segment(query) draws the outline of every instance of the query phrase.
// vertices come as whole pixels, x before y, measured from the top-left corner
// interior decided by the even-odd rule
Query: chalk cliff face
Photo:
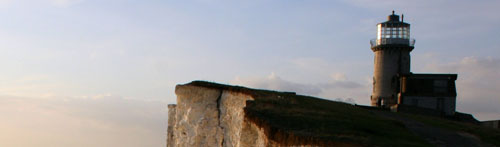
[[[402,115],[386,111],[306,96],[297,95],[291,92],[281,92],[262,90],[199,81],[195,81],[187,84],[176,86],[177,105],[169,105],[167,139],[167,147],[235,147],[302,146],[306,147],[315,146],[433,146],[486,146],[492,145],[500,146],[498,139],[500,131],[483,128],[468,124],[464,124],[454,121],[422,116]],[[440,126],[456,126],[456,130],[441,129]],[[432,126],[436,124],[427,122],[437,122],[444,125]],[[464,132],[473,135],[463,136]],[[485,139],[486,143],[480,141]]]
[[[168,137],[167,146],[177,146],[181,147],[188,146],[208,146],[212,147],[223,146],[243,147],[258,146],[267,146],[268,142],[263,130],[248,121],[245,121],[245,117],[244,108],[247,100],[253,100],[252,96],[245,94],[226,90],[187,85],[176,86],[177,101],[177,105],[169,105]]]

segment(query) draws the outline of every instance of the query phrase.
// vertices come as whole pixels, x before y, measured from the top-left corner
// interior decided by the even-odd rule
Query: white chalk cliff
[[[176,90],[177,98],[177,105],[169,105],[168,137],[167,146],[172,147],[202,147],[200,146],[213,147],[223,146],[240,147],[267,146],[269,143],[265,135],[263,130],[248,121],[245,120],[243,107],[244,108],[247,100],[254,100],[251,96],[246,94],[225,90],[195,86],[186,85],[182,86],[177,86]]]

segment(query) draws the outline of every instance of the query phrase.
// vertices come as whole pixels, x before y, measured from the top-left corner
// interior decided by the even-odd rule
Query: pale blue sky
[[[496,73],[500,72],[500,9],[500,1],[490,0],[475,1],[461,0],[404,1],[388,0],[383,1],[371,0],[316,0],[312,1],[294,0],[283,0],[267,1],[263,0],[241,1],[207,0],[188,1],[152,0],[0,0],[0,95],[3,99],[0,105],[1,120],[6,120],[14,113],[17,119],[1,124],[19,132],[19,138],[43,138],[32,142],[46,146],[61,146],[79,144],[87,140],[75,139],[82,137],[92,138],[92,130],[103,133],[103,140],[95,144],[80,144],[84,146],[138,146],[163,145],[166,126],[166,103],[175,103],[174,88],[176,84],[186,83],[196,79],[254,87],[297,92],[329,99],[350,98],[359,104],[369,104],[373,66],[373,56],[368,40],[375,38],[376,24],[385,20],[392,10],[405,14],[405,20],[411,24],[411,36],[417,40],[412,56],[412,72],[458,73],[458,95],[457,110],[471,113],[481,120],[500,119],[500,94],[500,81]],[[56,134],[70,141],[58,142],[58,138],[41,133],[55,127],[50,120],[36,133],[23,132],[22,128],[38,124],[20,124],[16,122],[32,121],[34,115],[43,115],[52,120],[60,120],[78,136],[68,136],[68,131],[60,130]],[[120,140],[127,137],[136,138],[131,140],[140,144],[121,142],[114,144],[113,139]],[[138,129],[123,130],[118,135],[112,130],[134,126]],[[76,125],[88,121],[95,122],[96,126]],[[9,140],[6,134],[0,134],[0,147],[4,140]],[[145,133],[136,137],[126,136],[138,131]],[[31,145],[12,142],[3,145]],[[135,120],[144,120],[137,123],[123,123]],[[85,129],[89,134],[78,133]],[[109,124],[106,128],[99,124]]]

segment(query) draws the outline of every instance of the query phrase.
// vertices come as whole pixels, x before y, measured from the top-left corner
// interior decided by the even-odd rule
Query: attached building
[[[452,115],[455,113],[457,92],[456,91],[455,82],[457,78],[457,74],[408,74],[404,75],[399,75],[399,83],[400,87],[398,95],[398,105],[402,105],[411,106],[422,108],[431,109],[441,113],[445,115]]]

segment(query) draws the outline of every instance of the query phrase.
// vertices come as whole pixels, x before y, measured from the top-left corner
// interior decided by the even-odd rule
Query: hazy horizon
[[[430,1],[363,0],[275,1],[233,1],[211,0],[177,1],[146,0],[142,1],[119,0],[0,0],[0,51],[0,67],[4,68],[0,74],[0,135],[0,146],[165,146],[167,118],[167,105],[176,102],[174,90],[176,84],[183,84],[195,80],[203,80],[272,90],[291,91],[332,100],[347,99],[361,105],[369,105],[372,88],[373,54],[368,41],[376,37],[376,24],[385,21],[392,10],[405,15],[405,22],[411,23],[411,37],[416,39],[415,49],[411,53],[411,71],[415,73],[457,73],[457,111],[473,114],[479,120],[500,119],[500,77],[500,48],[496,41],[500,40],[500,9],[500,1],[491,0],[477,1],[452,0]]]

